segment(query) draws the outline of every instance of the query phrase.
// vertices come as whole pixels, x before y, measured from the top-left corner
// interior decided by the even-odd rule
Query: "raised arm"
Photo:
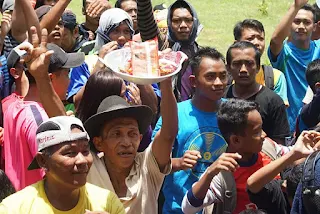
[[[170,162],[171,155],[173,144],[177,134],[178,129],[178,125],[177,106],[176,100],[172,89],[171,78],[170,78],[160,83],[160,87],[162,95],[161,105],[162,125],[161,129],[157,133],[152,144],[152,151],[161,171],[163,170],[166,165]]]
[[[53,52],[46,49],[47,39],[48,34],[46,29],[43,29],[41,35],[41,44],[39,41],[39,37],[37,36],[37,32],[35,27],[31,27],[32,39],[32,45],[24,48],[28,53],[24,59],[27,65],[28,70],[35,79],[39,93],[40,99],[43,106],[45,110],[49,117],[61,116],[66,114],[63,104],[58,96],[54,90],[50,79],[48,73],[48,67],[50,63],[50,58]]]
[[[169,47],[165,44],[166,42],[166,37],[160,33],[160,32],[154,17],[152,5],[151,0],[137,0],[137,5],[138,9],[137,14],[138,24],[138,28],[143,42],[144,41],[145,41],[153,39],[157,37],[159,45],[159,50],[163,50]]]
[[[29,36],[29,40],[31,43],[31,35],[29,31],[29,29],[33,26],[35,26],[37,30],[39,38],[41,35],[40,25],[36,14],[29,0],[16,0],[15,3],[15,8],[13,13],[12,30],[12,35],[17,41],[22,42],[26,40],[27,38],[27,33],[26,35],[27,31]]]
[[[45,16],[41,19],[40,24],[41,29],[46,28],[49,34],[52,32],[59,21],[63,13],[71,1],[72,0],[59,0],[49,11]]]
[[[302,132],[292,150],[288,153],[280,158],[261,168],[249,177],[247,181],[247,187],[249,191],[253,193],[257,193],[262,190],[265,185],[271,181],[283,170],[289,165],[298,160],[306,157],[314,151],[313,147],[315,144],[314,139],[316,139],[320,134],[311,130],[310,132]]]
[[[283,47],[283,41],[289,36],[292,23],[299,10],[309,1],[307,0],[295,0],[293,4],[290,7],[288,11],[284,17],[283,17],[278,25],[275,30],[271,38],[270,45],[270,50],[272,54],[273,61],[276,61],[277,56],[279,55]]]

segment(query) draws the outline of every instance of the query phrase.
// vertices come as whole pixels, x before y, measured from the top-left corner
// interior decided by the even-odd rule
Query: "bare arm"
[[[28,30],[26,21],[25,17],[21,3],[22,0],[16,0],[14,7],[14,9],[12,15],[12,22],[11,33],[13,37],[14,38],[18,41],[21,42],[25,41],[27,38],[27,34],[26,34]]]
[[[40,23],[40,25],[41,29],[46,28],[49,34],[51,33],[59,21],[64,11],[68,5],[71,1],[72,0],[59,0],[51,9],[42,19]]]
[[[152,150],[156,160],[159,166],[160,170],[163,170],[166,165],[170,162],[173,143],[177,134],[178,129],[178,125],[177,106],[176,100],[172,89],[171,78],[161,82],[160,87],[162,95],[161,105],[162,125],[161,129],[157,133],[152,144]]]
[[[22,42],[26,40],[27,36],[26,32],[28,32],[29,36],[29,40],[31,43],[31,34],[29,30],[31,26],[35,26],[37,30],[39,38],[41,35],[40,25],[38,19],[38,18],[29,0],[16,0],[15,3],[15,9],[13,13],[12,34],[13,37],[20,42]]]
[[[247,181],[247,188],[253,193],[258,193],[264,186],[275,178],[283,169],[297,160],[306,157],[314,151],[313,147],[314,145],[313,138],[312,134],[308,134],[314,132],[303,132],[298,139],[293,149],[288,153],[280,158],[261,168],[249,177]]]
[[[1,27],[0,44],[0,53],[1,53],[3,48],[5,36],[7,35],[11,28],[12,20],[12,15],[11,11],[5,11],[4,13],[3,11],[1,22]]]
[[[309,1],[307,0],[295,0],[295,1],[290,7],[288,11],[284,17],[283,17],[278,25],[275,30],[271,38],[270,45],[270,49],[273,56],[275,58],[279,55],[283,47],[283,41],[289,36],[292,23],[296,15],[302,6],[303,6]]]

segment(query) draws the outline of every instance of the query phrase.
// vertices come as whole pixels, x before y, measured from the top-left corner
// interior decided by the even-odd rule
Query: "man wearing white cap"
[[[46,175],[44,179],[4,199],[0,205],[0,213],[61,213],[65,214],[82,213],[91,213],[88,211],[101,211],[98,213],[123,214],[124,210],[123,206],[115,194],[111,192],[87,183],[86,182],[87,175],[92,164],[92,157],[89,146],[89,137],[81,121],[75,117],[59,116],[50,119],[42,123],[38,128],[36,134],[36,138],[38,146],[38,152],[28,168],[30,170],[42,168],[46,171]]]

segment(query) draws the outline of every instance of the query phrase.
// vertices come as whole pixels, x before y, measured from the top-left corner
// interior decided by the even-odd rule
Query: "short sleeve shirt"
[[[260,112],[263,122],[263,130],[266,132],[267,136],[273,139],[278,138],[284,138],[290,135],[290,131],[287,117],[286,108],[283,101],[279,96],[269,89],[263,86],[262,87],[259,92],[248,99],[249,100],[254,101],[259,104],[260,108]],[[233,85],[227,90],[226,98],[234,98],[232,91]]]
[[[119,198],[123,204],[125,208],[126,214],[134,214],[138,213],[144,214],[157,213],[158,197],[165,175],[169,174],[171,170],[171,163],[166,166],[163,172],[160,171],[159,167],[155,158],[152,152],[152,144],[143,152],[137,154],[134,164],[131,170],[129,175],[126,179],[126,184],[128,189],[126,197]],[[88,182],[109,190],[115,192],[108,173],[102,156],[101,158],[95,154],[93,154],[94,160],[88,176]]]
[[[0,205],[0,214],[22,214],[20,213],[34,214],[42,213],[49,214],[82,214],[86,212],[86,210],[93,211],[105,211],[111,214],[125,214],[123,206],[115,194],[109,191],[87,183],[85,186],[81,187],[79,196],[79,200],[76,206],[70,210],[66,211],[62,211],[57,209],[52,205],[48,199],[44,189],[44,181],[42,180],[33,185],[29,186],[22,190],[4,199]]]

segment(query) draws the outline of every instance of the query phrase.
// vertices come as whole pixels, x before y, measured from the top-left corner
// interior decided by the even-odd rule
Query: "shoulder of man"
[[[26,211],[27,209],[30,210],[31,206],[32,206],[35,199],[37,198],[41,198],[40,192],[41,186],[42,184],[43,186],[43,180],[40,181],[32,185],[28,186],[21,190],[9,196],[2,201],[0,205],[0,211],[2,211],[3,207],[7,212],[8,213],[22,213]]]

